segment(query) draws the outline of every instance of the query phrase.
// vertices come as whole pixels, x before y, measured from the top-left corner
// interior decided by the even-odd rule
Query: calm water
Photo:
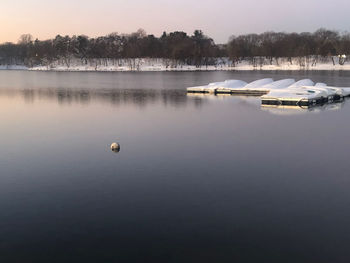
[[[279,72],[117,73],[63,73],[0,71],[0,112],[1,116],[0,145],[0,262],[251,262],[350,262],[350,177],[349,168],[350,144],[350,102],[307,110],[272,110],[261,108],[259,99],[252,97],[186,96],[184,87],[232,78],[249,81],[264,77],[301,79],[305,77],[339,86],[350,86],[350,72]],[[121,152],[117,154],[110,151],[109,146],[114,141],[121,143]]]

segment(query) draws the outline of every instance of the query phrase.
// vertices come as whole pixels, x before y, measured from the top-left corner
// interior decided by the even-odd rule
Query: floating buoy
[[[112,143],[111,146],[111,150],[114,152],[119,152],[120,150],[120,144],[116,143]]]

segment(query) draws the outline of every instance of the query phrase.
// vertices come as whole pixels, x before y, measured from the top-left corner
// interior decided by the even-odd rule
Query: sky
[[[142,28],[149,34],[160,36],[162,32],[183,31],[192,34],[195,29],[201,29],[207,35],[213,38],[216,43],[226,43],[230,36],[249,33],[261,33],[267,31],[299,32],[314,31],[321,27],[334,30],[345,31],[350,31],[348,17],[350,6],[350,0],[335,0],[329,1],[313,0],[201,0],[0,0],[0,43],[7,42],[17,42],[20,35],[30,33],[34,38],[43,39],[54,38],[57,34],[66,35],[76,35],[83,34],[92,37],[105,35],[112,32],[125,33],[130,33]]]

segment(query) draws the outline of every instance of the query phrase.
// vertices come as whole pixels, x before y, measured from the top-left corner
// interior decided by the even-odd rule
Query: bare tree
[[[33,41],[33,36],[30,34],[23,34],[19,37],[18,44],[22,45],[26,45],[32,43]]]

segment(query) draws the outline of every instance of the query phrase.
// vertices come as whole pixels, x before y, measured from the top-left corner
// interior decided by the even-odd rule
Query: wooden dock
[[[193,89],[188,88],[187,91],[187,93],[191,93],[208,94],[215,94],[213,95],[220,94],[238,95],[255,96],[260,96],[264,95],[268,93],[268,91],[264,90],[253,90],[233,89],[207,89],[203,88],[202,90],[198,89]]]
[[[223,82],[214,82],[204,86],[191,87],[187,88],[187,93],[192,94],[234,95],[241,96],[261,96],[261,105],[282,106],[293,106],[306,107],[341,101],[346,97],[350,96],[350,87],[336,87],[328,86],[323,83],[315,83],[309,79],[305,79],[295,82],[295,79],[285,79],[274,81],[270,78],[265,78],[248,83],[238,80],[227,80]]]
[[[305,107],[317,105],[320,105],[328,103],[339,102],[343,100],[349,96],[333,95],[335,96],[321,97],[317,97],[309,99],[305,98],[282,98],[262,97],[261,102],[262,105],[266,105],[285,106],[296,106]]]

